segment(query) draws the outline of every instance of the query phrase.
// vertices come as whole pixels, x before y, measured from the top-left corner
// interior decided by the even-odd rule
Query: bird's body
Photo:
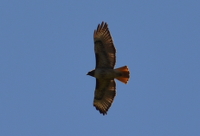
[[[114,69],[114,67],[116,60],[116,55],[115,57],[116,50],[113,43],[112,38],[109,31],[107,23],[102,22],[102,23],[98,25],[97,30],[94,31],[94,40],[95,48],[94,48],[96,60],[96,66],[94,70],[91,71],[86,74],[96,78],[96,86],[94,100],[94,105],[98,111],[104,115],[105,115],[113,102],[114,98],[116,94],[116,87],[115,78],[124,83],[127,83],[129,79],[129,70],[127,66],[119,67],[121,68]]]
[[[113,79],[117,77],[118,76],[120,76],[119,72],[118,74],[114,69],[100,68],[98,68],[94,70],[94,75],[92,76],[98,79]]]

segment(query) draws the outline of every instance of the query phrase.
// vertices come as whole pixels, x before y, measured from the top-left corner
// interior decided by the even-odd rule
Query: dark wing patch
[[[116,94],[116,85],[114,79],[112,80],[102,80],[96,79],[96,87],[95,91],[94,102],[93,104],[100,113],[104,115],[107,114],[108,109],[109,109],[113,102],[114,98]]]
[[[116,50],[114,46],[114,44],[110,33],[108,27],[107,23],[102,22],[102,23],[98,25],[97,30],[94,31],[94,40],[95,50],[96,64],[96,68],[114,68],[114,67],[116,60],[116,55],[115,57]]]

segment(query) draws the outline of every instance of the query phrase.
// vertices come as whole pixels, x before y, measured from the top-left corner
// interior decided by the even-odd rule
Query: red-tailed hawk
[[[113,102],[114,98],[116,94],[116,87],[115,78],[122,82],[126,84],[128,82],[129,78],[129,70],[127,66],[125,66],[115,69],[114,68],[116,60],[116,55],[115,57],[116,50],[114,46],[112,38],[110,33],[108,27],[107,23],[102,22],[102,23],[98,25],[97,30],[94,31],[94,46],[96,61],[96,65],[95,69],[87,73],[87,74],[96,78],[96,85],[94,97],[94,102],[93,104],[96,108],[101,114],[105,115]]]

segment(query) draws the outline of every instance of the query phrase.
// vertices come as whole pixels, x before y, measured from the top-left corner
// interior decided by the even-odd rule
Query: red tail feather
[[[130,76],[128,75],[130,74],[129,70],[127,66],[125,66],[115,69],[117,73],[121,73],[119,75],[121,76],[116,77],[116,79],[126,84],[128,81]]]

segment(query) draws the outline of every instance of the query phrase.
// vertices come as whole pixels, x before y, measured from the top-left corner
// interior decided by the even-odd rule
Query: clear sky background
[[[0,136],[73,136],[77,135],[92,136],[178,136],[195,136],[200,135],[200,7],[200,2],[195,0],[188,1],[184,0],[178,0],[126,1],[108,1],[104,0],[100,1],[88,0],[89,1],[74,0],[46,1],[36,0],[32,1],[14,0],[2,0],[0,3]],[[117,60],[116,67],[127,65],[131,72],[131,78],[127,85],[117,81],[117,95],[113,104],[106,116],[101,115],[93,106],[95,79],[85,74],[94,68],[95,62],[93,39],[93,31],[102,20],[108,23],[117,51]]]

